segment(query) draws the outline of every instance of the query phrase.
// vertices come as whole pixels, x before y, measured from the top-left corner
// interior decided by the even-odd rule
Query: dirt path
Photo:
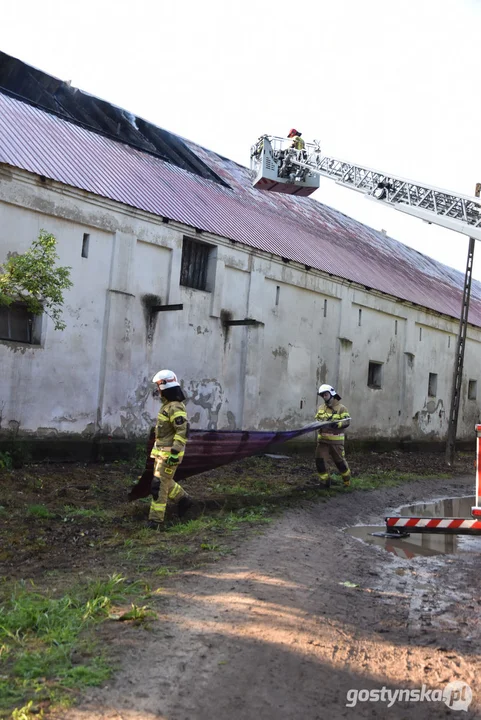
[[[456,555],[423,557],[407,561],[350,537],[340,529],[358,522],[378,524],[385,511],[416,500],[472,493],[473,478],[469,477],[448,481],[425,480],[398,488],[350,494],[288,512],[221,562],[171,578],[158,604],[159,622],[139,632],[113,624],[106,626],[106,641],[113,642],[122,667],[108,687],[94,690],[77,709],[62,713],[62,720],[242,720],[249,718],[281,720],[356,718],[481,718],[480,658],[480,560],[475,541],[469,550]],[[441,688],[456,679],[468,683],[474,695],[468,713],[448,708],[444,702],[396,702],[389,708],[386,702],[359,701],[354,707],[347,707],[348,690],[375,689]],[[340,585],[344,580],[359,584],[357,589]]]

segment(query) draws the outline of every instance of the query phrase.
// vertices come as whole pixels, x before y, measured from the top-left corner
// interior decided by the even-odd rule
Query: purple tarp
[[[175,475],[176,480],[181,480],[264,451],[271,445],[288,441],[306,433],[317,430],[320,426],[331,424],[315,422],[300,429],[289,431],[215,431],[191,430],[184,458]],[[155,436],[153,427],[147,445],[147,459],[145,469],[137,484],[133,487],[129,495],[129,500],[135,500],[150,495],[154,461],[150,456]]]

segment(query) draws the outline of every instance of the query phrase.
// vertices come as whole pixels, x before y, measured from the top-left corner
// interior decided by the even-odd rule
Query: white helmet
[[[326,384],[324,384],[320,386],[318,391],[318,395],[322,395],[323,393],[328,392],[334,397],[337,393],[335,389],[331,386]]]
[[[152,379],[152,382],[157,384],[159,386],[159,390],[163,391],[162,390],[173,387],[181,387],[174,372],[167,369],[163,369],[156,373]]]

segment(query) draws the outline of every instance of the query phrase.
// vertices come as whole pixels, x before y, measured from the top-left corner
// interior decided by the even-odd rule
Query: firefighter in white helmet
[[[345,443],[344,429],[350,425],[350,417],[347,408],[340,403],[341,398],[333,387],[327,384],[319,386],[318,394],[324,402],[319,408],[316,415],[316,420],[331,423],[319,428],[315,456],[316,467],[322,484],[326,488],[330,487],[331,481],[326,464],[329,458],[333,461],[341,475],[345,488],[350,485],[351,472],[345,458],[344,441]]]
[[[192,503],[184,489],[174,481],[174,475],[183,458],[188,436],[188,422],[186,410],[184,403],[185,397],[175,374],[172,370],[165,369],[156,373],[151,381],[157,385],[162,405],[158,415],[155,431],[155,440],[151,455],[154,460],[154,468],[152,486],[152,499],[150,509],[148,526],[153,529],[162,529],[168,500],[177,503],[179,517],[183,516]]]

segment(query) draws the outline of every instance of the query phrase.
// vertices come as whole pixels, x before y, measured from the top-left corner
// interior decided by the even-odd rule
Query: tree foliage
[[[66,325],[61,318],[64,299],[63,292],[73,286],[70,277],[70,267],[55,266],[59,258],[56,251],[57,240],[51,233],[41,230],[38,238],[25,253],[10,256],[0,269],[0,305],[9,305],[15,302],[22,302],[32,314],[39,315],[45,312],[54,322],[55,330],[64,330]]]

